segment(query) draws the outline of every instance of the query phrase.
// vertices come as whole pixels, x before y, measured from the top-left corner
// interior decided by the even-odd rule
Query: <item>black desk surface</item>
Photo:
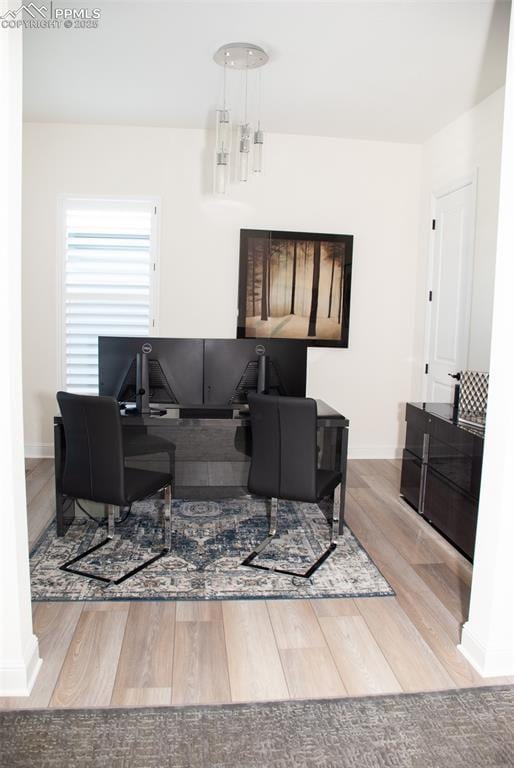
[[[203,421],[212,421],[222,427],[223,418],[214,418],[207,416],[204,420],[200,415],[194,418],[181,416],[180,411],[213,412],[217,411],[224,412],[230,412],[233,414],[225,420],[229,423],[234,420],[238,420],[244,423],[249,419],[249,411],[248,406],[238,406],[214,405],[179,404],[175,405],[164,405],[162,409],[166,409],[166,413],[162,415],[137,415],[121,413],[124,425],[156,425],[159,421],[165,422],[171,419],[179,419],[183,422],[191,422],[192,426],[199,418]],[[337,422],[337,426],[349,427],[349,420],[340,413],[321,400],[316,400],[317,406],[318,422],[327,421],[327,426],[332,422]],[[62,416],[54,416],[54,424],[61,424]]]

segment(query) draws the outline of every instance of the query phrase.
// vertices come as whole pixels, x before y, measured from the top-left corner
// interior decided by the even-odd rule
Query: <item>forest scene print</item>
[[[315,344],[320,343],[347,346],[351,268],[352,237],[347,235],[316,235],[243,230],[241,240],[240,287],[240,310],[239,335],[248,338],[270,337],[308,340]]]

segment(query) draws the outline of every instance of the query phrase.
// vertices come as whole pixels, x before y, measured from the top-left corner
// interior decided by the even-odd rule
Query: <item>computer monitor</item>
[[[307,344],[304,340],[262,339],[214,340],[205,339],[204,374],[204,404],[235,406],[246,404],[248,392],[257,391],[290,396],[305,396],[306,380]]]
[[[160,404],[201,404],[203,400],[203,355],[204,343],[203,339],[179,339],[136,337],[99,337],[99,394],[114,396],[119,402],[136,403],[137,355],[144,358],[148,367],[149,403]]]

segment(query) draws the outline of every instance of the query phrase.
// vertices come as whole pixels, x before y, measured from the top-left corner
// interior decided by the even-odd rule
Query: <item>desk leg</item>
[[[62,478],[64,463],[64,454],[65,450],[64,431],[61,424],[54,424],[54,457],[55,491],[56,517],[57,536],[61,537],[64,536],[68,528],[73,521],[75,514],[74,501],[66,498],[62,491]]]
[[[319,467],[325,469],[335,469],[341,472],[340,500],[339,519],[339,534],[342,535],[344,528],[344,519],[347,473],[348,432],[348,428],[339,425],[329,427],[325,426],[320,429],[320,458]]]
[[[346,495],[347,473],[348,440],[348,427],[344,427],[338,430],[340,437],[340,451],[339,464],[342,477],[341,482],[340,505],[339,528],[339,534],[343,535],[344,525],[345,501]]]

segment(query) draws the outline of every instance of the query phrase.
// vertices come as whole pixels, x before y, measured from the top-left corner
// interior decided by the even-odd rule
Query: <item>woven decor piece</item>
[[[77,518],[64,537],[57,539],[53,523],[47,530],[31,557],[32,596],[35,601],[70,600],[163,600],[350,597],[389,596],[395,593],[347,526],[335,552],[308,581],[241,566],[241,562],[265,536],[267,531],[266,503],[262,500],[249,497],[230,501],[188,501],[174,500],[172,514],[172,548],[169,554],[118,586],[106,587],[100,582],[58,570],[60,565],[105,538],[105,528],[82,516]],[[151,549],[158,551],[162,546],[162,502],[153,500],[135,504],[125,522],[116,526],[116,539],[80,562],[81,569],[115,578],[129,570],[148,557]],[[292,570],[306,570],[328,546],[329,528],[326,518],[316,504],[279,502],[278,535],[258,560]]]
[[[327,700],[178,708],[55,710],[0,713],[0,737],[3,765],[13,768],[287,768],[503,768],[514,766],[514,688],[506,686],[431,693]]]
[[[458,419],[464,421],[469,421],[473,423],[481,424],[485,423],[487,407],[489,374],[485,372],[469,371],[461,371],[459,386]]]

